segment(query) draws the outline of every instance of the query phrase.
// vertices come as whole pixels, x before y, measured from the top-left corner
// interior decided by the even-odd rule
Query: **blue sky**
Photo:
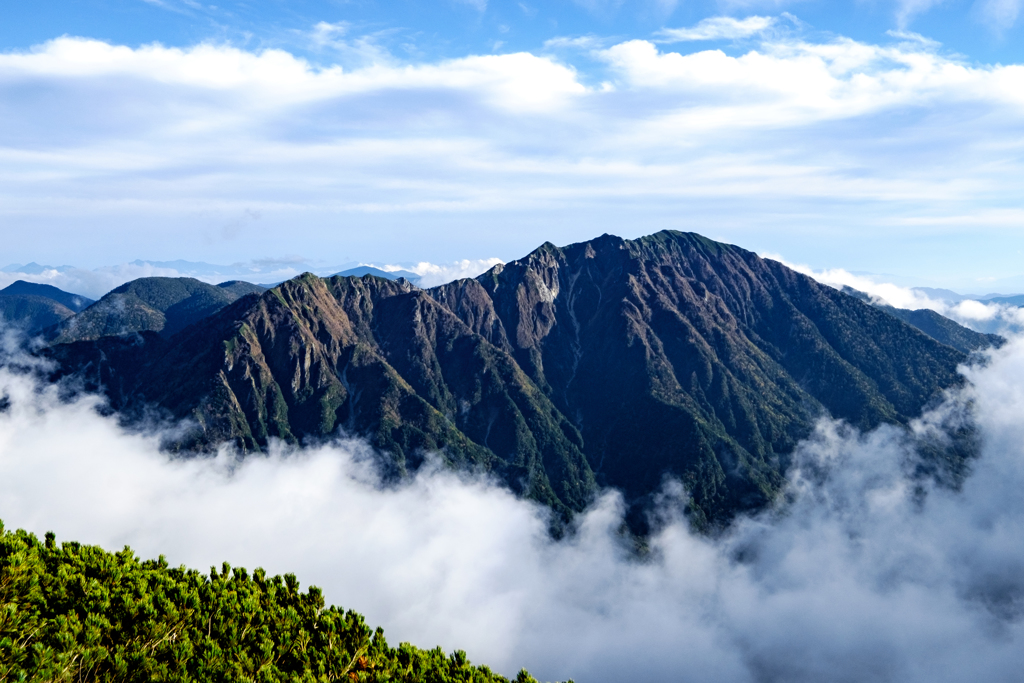
[[[890,274],[899,281],[978,291],[1024,289],[1021,264],[1024,247],[1024,45],[1019,0],[863,2],[626,2],[505,2],[474,0],[431,2],[224,2],[215,6],[193,0],[41,0],[3,5],[0,15],[0,260],[94,267],[142,259],[230,262],[288,258],[324,263],[433,263],[519,257],[546,239],[561,245],[609,232],[632,238],[664,228],[691,230],[814,267]]]
[[[1019,3],[1012,1],[929,0],[832,2],[771,0],[697,1],[652,0],[638,2],[599,0],[521,2],[514,0],[399,0],[390,3],[368,0],[237,2],[204,3],[192,0],[38,0],[30,3],[6,3],[0,37],[5,48],[27,48],[60,35],[86,36],[133,46],[155,41],[168,45],[186,46],[205,41],[224,42],[253,49],[284,48],[318,62],[331,62],[337,57],[314,49],[301,35],[320,22],[347,24],[353,34],[371,36],[397,56],[413,60],[448,58],[495,51],[536,51],[554,36],[594,35],[618,39],[645,38],[667,26],[689,26],[711,16],[777,15],[785,11],[799,18],[811,32],[845,36],[865,42],[884,41],[889,30],[912,30],[942,43],[947,49],[981,62],[1018,62],[1024,52],[1018,17]]]

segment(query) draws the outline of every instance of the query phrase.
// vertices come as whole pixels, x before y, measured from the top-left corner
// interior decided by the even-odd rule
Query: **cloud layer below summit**
[[[913,426],[917,434],[933,434],[937,424],[954,425],[972,410],[984,448],[960,492],[911,480],[916,460],[909,435],[889,427],[865,435],[826,419],[794,455],[789,504],[759,517],[741,520],[715,540],[691,533],[676,511],[683,492],[672,483],[665,486],[664,528],[651,539],[651,555],[642,561],[630,557],[618,535],[622,513],[618,496],[610,491],[580,517],[577,533],[557,543],[546,536],[544,512],[487,480],[428,467],[402,486],[381,487],[369,448],[354,439],[302,450],[278,449],[237,463],[227,452],[210,459],[173,459],[158,451],[158,434],[129,433],[96,412],[94,399],[61,402],[52,389],[40,391],[27,376],[0,369],[0,388],[9,405],[0,415],[0,517],[6,525],[114,548],[128,543],[145,558],[165,553],[170,561],[204,569],[227,559],[237,566],[296,572],[303,582],[322,586],[329,601],[362,611],[370,623],[383,625],[391,641],[465,648],[473,659],[512,674],[524,665],[542,680],[751,681],[1016,681],[1024,661],[1024,505],[1018,492],[1024,487],[1024,345],[1017,341],[994,353],[987,367],[965,370],[970,385]]]

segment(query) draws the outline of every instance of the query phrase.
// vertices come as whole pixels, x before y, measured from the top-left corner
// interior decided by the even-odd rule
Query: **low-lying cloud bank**
[[[1024,664],[1024,495],[1024,342],[1014,341],[992,354],[988,366],[965,369],[970,385],[914,427],[921,433],[971,407],[984,451],[960,492],[908,479],[916,457],[907,435],[891,427],[863,434],[826,419],[796,453],[788,504],[756,518],[744,519],[716,540],[696,535],[666,507],[666,526],[651,540],[652,554],[643,562],[630,557],[617,534],[623,511],[617,494],[608,492],[581,516],[577,534],[558,543],[547,537],[544,510],[514,497],[487,479],[429,467],[400,487],[382,488],[375,473],[373,453],[357,439],[298,450],[276,448],[267,456],[238,462],[225,452],[212,459],[172,460],[158,450],[158,435],[131,434],[95,412],[95,397],[62,404],[53,388],[41,388],[25,375],[0,368],[0,392],[9,398],[0,418],[0,518],[8,525],[115,548],[128,543],[144,557],[164,553],[170,561],[202,568],[226,559],[237,565],[296,572],[303,582],[321,585],[329,601],[359,610],[386,628],[391,639],[467,650],[472,658],[511,673],[525,665],[542,679],[677,681],[1018,681]]]
[[[482,274],[494,266],[503,263],[501,259],[495,257],[486,259],[464,259],[444,264],[438,264],[422,261],[411,266],[405,265],[385,265],[380,267],[384,270],[390,272],[405,270],[416,273],[419,277],[417,284],[421,287],[426,288],[441,285],[457,279],[472,278]]]

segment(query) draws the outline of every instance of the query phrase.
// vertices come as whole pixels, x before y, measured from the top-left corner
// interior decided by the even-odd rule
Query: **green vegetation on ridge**
[[[0,319],[13,323],[30,334],[38,333],[71,317],[94,302],[90,299],[51,286],[19,280],[0,290]]]
[[[261,568],[252,573],[224,564],[219,572],[212,567],[208,575],[183,567],[170,567],[163,558],[141,561],[128,548],[116,553],[73,542],[58,544],[50,533],[43,542],[25,531],[7,532],[0,521],[0,680],[12,682],[91,683],[180,682],[319,682],[340,681],[384,683],[508,683],[508,679],[483,666],[472,665],[461,650],[446,656],[440,648],[424,650],[402,642],[396,649],[388,645],[381,628],[370,629],[360,614],[325,605],[321,592],[313,586],[303,593],[294,575],[268,577]],[[518,683],[537,683],[523,670],[514,680]]]
[[[170,337],[192,324],[209,316],[246,294],[263,292],[265,288],[241,281],[231,281],[216,285],[211,285],[193,278],[149,277],[137,279],[119,286],[73,317],[63,321],[53,332],[57,344],[148,331],[156,332],[165,337]]]

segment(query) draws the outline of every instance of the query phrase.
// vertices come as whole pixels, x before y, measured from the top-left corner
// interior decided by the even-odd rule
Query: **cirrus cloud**
[[[725,16],[705,18],[694,26],[689,28],[665,29],[656,32],[660,42],[667,43],[693,41],[718,40],[731,40],[749,37],[763,32],[774,25],[776,21],[774,17],[752,16],[740,19]]]

